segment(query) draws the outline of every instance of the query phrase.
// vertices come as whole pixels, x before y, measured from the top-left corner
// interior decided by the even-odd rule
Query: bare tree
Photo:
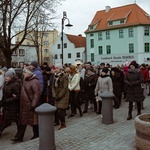
[[[50,20],[46,23],[50,26],[53,26],[52,20],[56,18],[55,15],[55,7],[63,0],[1,0],[0,3],[0,9],[1,29],[1,36],[3,36],[3,42],[0,43],[0,48],[5,57],[7,64],[8,67],[12,66],[11,65],[11,58],[13,51],[17,50],[17,49],[22,43],[25,39],[25,38],[28,33],[29,32],[39,28],[39,24],[42,18],[46,20]],[[21,33],[23,33],[22,39],[12,48],[11,45],[16,36]],[[15,33],[14,31],[17,30],[21,32],[19,32]],[[40,18],[37,23],[37,19],[36,17]],[[34,44],[37,45],[37,43]]]

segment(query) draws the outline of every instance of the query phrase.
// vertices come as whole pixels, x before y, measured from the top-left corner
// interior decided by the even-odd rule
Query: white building
[[[103,10],[97,11],[88,28],[85,32],[86,36],[87,59],[87,61],[91,61],[94,64],[100,64],[101,62],[108,63],[112,64],[114,66],[118,64],[120,65],[125,63],[127,61],[131,62],[132,60],[136,60],[139,64],[144,63],[150,64],[150,16],[141,8],[136,4],[129,4],[131,5],[120,6],[122,7],[110,8],[108,5],[105,10]]]
[[[37,57],[36,47],[35,46],[27,45],[23,45],[21,46],[20,46],[17,50],[13,52],[12,57],[12,66],[15,67],[20,67],[24,64],[26,63],[30,64],[32,60],[33,61],[37,61],[38,60]]]
[[[74,35],[64,34],[63,37],[63,64],[67,63],[68,64],[75,64],[75,61],[79,60],[83,62],[85,62],[85,54],[86,50],[85,49],[86,45],[86,41],[85,37],[82,37],[82,35],[77,35],[79,36]],[[62,34],[60,34],[55,44],[53,45],[52,50],[53,61],[53,65],[57,64],[61,64],[62,62],[62,46],[61,42],[62,44],[61,38]]]

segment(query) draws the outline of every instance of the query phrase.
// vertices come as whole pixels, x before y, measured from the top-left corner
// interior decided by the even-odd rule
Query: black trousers
[[[59,124],[59,121],[64,122],[65,122],[65,117],[66,111],[65,113],[66,110],[65,109],[57,108],[56,112],[55,113],[55,121],[54,122]]]
[[[17,134],[14,136],[17,137],[17,138],[22,140],[24,137],[24,136],[26,129],[27,125],[19,125]],[[34,138],[35,137],[39,137],[39,130],[38,125],[32,125],[33,133]]]
[[[132,115],[133,106],[133,102],[129,102],[129,115]],[[141,113],[141,102],[136,102],[137,104],[137,113]]]
[[[76,114],[76,107],[79,111],[80,115],[82,114],[81,108],[80,95],[80,91],[71,91],[70,94],[70,98],[71,110],[71,114]]]

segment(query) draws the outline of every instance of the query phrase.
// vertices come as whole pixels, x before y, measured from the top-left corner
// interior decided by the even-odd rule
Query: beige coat
[[[52,96],[55,97],[59,97],[60,99],[59,101],[55,101],[55,105],[57,108],[66,109],[68,108],[69,102],[69,97],[68,82],[68,76],[64,75],[66,74],[61,74],[63,75],[60,75],[59,80],[59,86],[57,87],[55,87],[55,80],[56,80],[55,76],[53,77],[52,92]]]
[[[69,90],[71,91],[75,90],[76,91],[80,90],[80,74],[78,73],[77,72],[69,82],[68,87]]]

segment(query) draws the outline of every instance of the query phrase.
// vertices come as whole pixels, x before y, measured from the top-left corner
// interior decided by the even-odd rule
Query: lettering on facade
[[[114,56],[106,57],[108,56],[104,57],[101,57],[101,60],[110,60],[112,62],[122,62],[124,58],[126,60],[133,59],[134,59],[134,58],[133,54],[131,57],[131,55],[129,56]]]

